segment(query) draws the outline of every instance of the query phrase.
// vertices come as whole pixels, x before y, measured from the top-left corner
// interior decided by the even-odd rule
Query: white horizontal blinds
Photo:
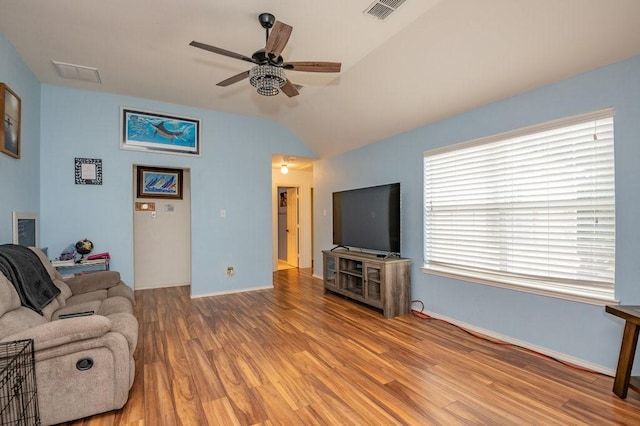
[[[614,300],[615,216],[613,125],[613,109],[594,113],[483,140],[475,141],[424,153],[424,236],[425,268],[447,273],[588,297]]]

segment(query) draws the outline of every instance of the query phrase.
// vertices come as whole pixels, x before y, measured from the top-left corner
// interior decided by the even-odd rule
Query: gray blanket
[[[51,279],[47,271],[37,255],[27,247],[10,244],[0,245],[0,270],[12,283],[19,295],[22,305],[42,314],[42,309],[48,305],[60,292]]]

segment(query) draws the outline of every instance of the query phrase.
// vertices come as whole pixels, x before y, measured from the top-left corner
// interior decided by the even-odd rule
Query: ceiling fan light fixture
[[[250,83],[252,86],[256,87],[258,94],[265,96],[273,96],[278,94],[280,90],[285,84],[287,80],[283,68],[270,65],[257,65],[249,71]]]

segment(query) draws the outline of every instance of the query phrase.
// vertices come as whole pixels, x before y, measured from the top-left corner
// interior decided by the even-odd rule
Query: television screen
[[[333,245],[351,247],[394,253],[400,253],[400,183],[384,185],[343,191],[333,193]]]

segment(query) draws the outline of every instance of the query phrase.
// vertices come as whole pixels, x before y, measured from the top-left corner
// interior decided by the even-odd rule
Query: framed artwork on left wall
[[[0,83],[0,116],[3,122],[2,131],[0,134],[0,151],[19,160],[20,156],[21,110],[21,99],[4,83]]]
[[[75,166],[74,172],[75,176],[75,184],[94,185],[102,185],[102,159],[82,158],[74,158]]]

